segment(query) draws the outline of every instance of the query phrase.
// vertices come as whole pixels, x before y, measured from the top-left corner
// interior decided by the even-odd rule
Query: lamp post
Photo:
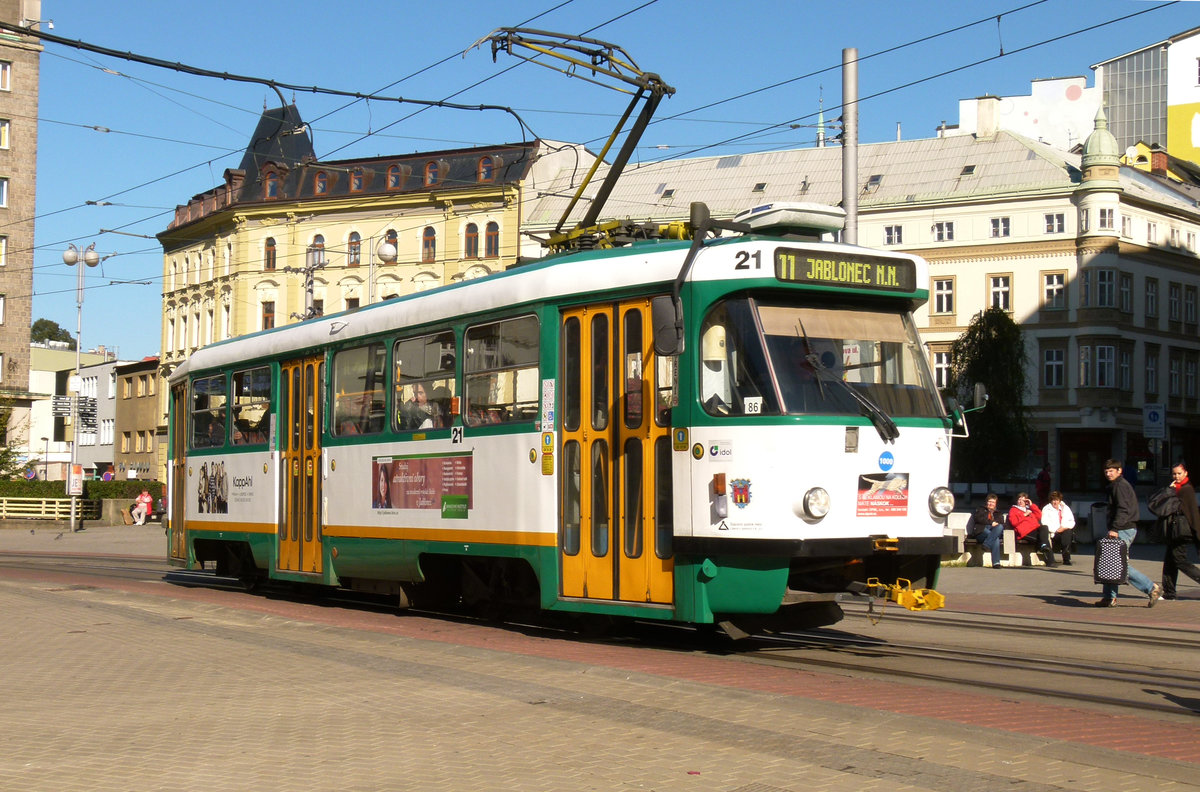
[[[74,396],[72,404],[73,441],[71,447],[70,471],[67,478],[68,493],[71,498],[70,528],[73,533],[79,530],[78,496],[82,494],[82,476],[76,471],[80,429],[79,414],[81,385],[82,311],[84,299],[84,266],[79,266],[77,273],[77,313],[76,364],[74,378]],[[72,242],[62,254],[63,262],[69,266],[74,266],[82,260],[82,264],[91,267],[97,266],[101,260],[93,242],[81,253]]]
[[[45,451],[43,459],[43,480],[48,480],[48,460],[49,450],[48,452],[49,441],[48,437],[43,436],[41,439],[44,444]]]

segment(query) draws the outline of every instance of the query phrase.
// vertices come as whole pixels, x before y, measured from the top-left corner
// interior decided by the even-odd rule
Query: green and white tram
[[[742,236],[704,239],[715,223],[696,213],[694,240],[644,240],[623,247],[557,255],[500,274],[214,344],[196,352],[170,377],[170,558],[176,565],[258,580],[300,581],[397,595],[402,603],[495,603],[746,628],[831,623],[842,616],[837,600],[855,592],[935,585],[940,557],[956,548],[945,527],[954,500],[946,485],[953,423],[938,395],[910,312],[927,298],[927,264],[918,257],[821,241],[815,232],[796,234],[806,210],[779,206],[749,213],[750,231]]]

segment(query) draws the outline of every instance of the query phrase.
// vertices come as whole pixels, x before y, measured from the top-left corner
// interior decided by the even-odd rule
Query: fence
[[[69,520],[71,513],[71,498],[21,498],[5,497],[0,499],[0,519],[41,520]],[[101,513],[101,500],[78,500],[79,509],[77,516],[82,520],[98,520]]]

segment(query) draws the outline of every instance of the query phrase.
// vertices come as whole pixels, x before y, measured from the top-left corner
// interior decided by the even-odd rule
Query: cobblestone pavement
[[[1147,750],[1149,722],[979,696],[951,700],[917,687],[720,662],[707,656],[530,636],[518,630],[352,612],[162,583],[95,587],[5,573],[0,580],[0,660],[5,705],[0,712],[0,789],[9,790],[340,790],[716,790],[722,792],[775,792],[779,790],[1169,790],[1200,789],[1196,764]],[[0,532],[0,551],[106,552],[162,555],[162,530],[119,527],[63,536]],[[1112,744],[1069,742],[1054,736],[1085,723]],[[969,569],[960,574],[1012,575],[1042,586],[1051,570],[1005,571]],[[1179,727],[1161,739],[1200,745],[1200,728]],[[1194,609],[1200,602],[1163,604]]]

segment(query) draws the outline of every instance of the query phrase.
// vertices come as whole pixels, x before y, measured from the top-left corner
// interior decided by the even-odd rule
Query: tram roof
[[[475,280],[465,281],[346,311],[218,342],[197,350],[169,376],[172,384],[195,370],[220,368],[247,361],[288,357],[332,343],[389,332],[404,327],[420,327],[456,317],[477,315],[515,306],[609,291],[620,286],[669,285],[678,275],[690,241],[650,241],[619,248],[561,254]],[[926,282],[927,263],[918,256],[896,251],[883,251],[830,242],[798,241],[763,236],[742,236],[710,240],[700,252],[686,281],[731,280],[728,257],[705,256],[710,251],[731,244],[751,242],[765,245],[809,248],[829,255],[860,253],[914,261],[917,265],[917,284]]]

